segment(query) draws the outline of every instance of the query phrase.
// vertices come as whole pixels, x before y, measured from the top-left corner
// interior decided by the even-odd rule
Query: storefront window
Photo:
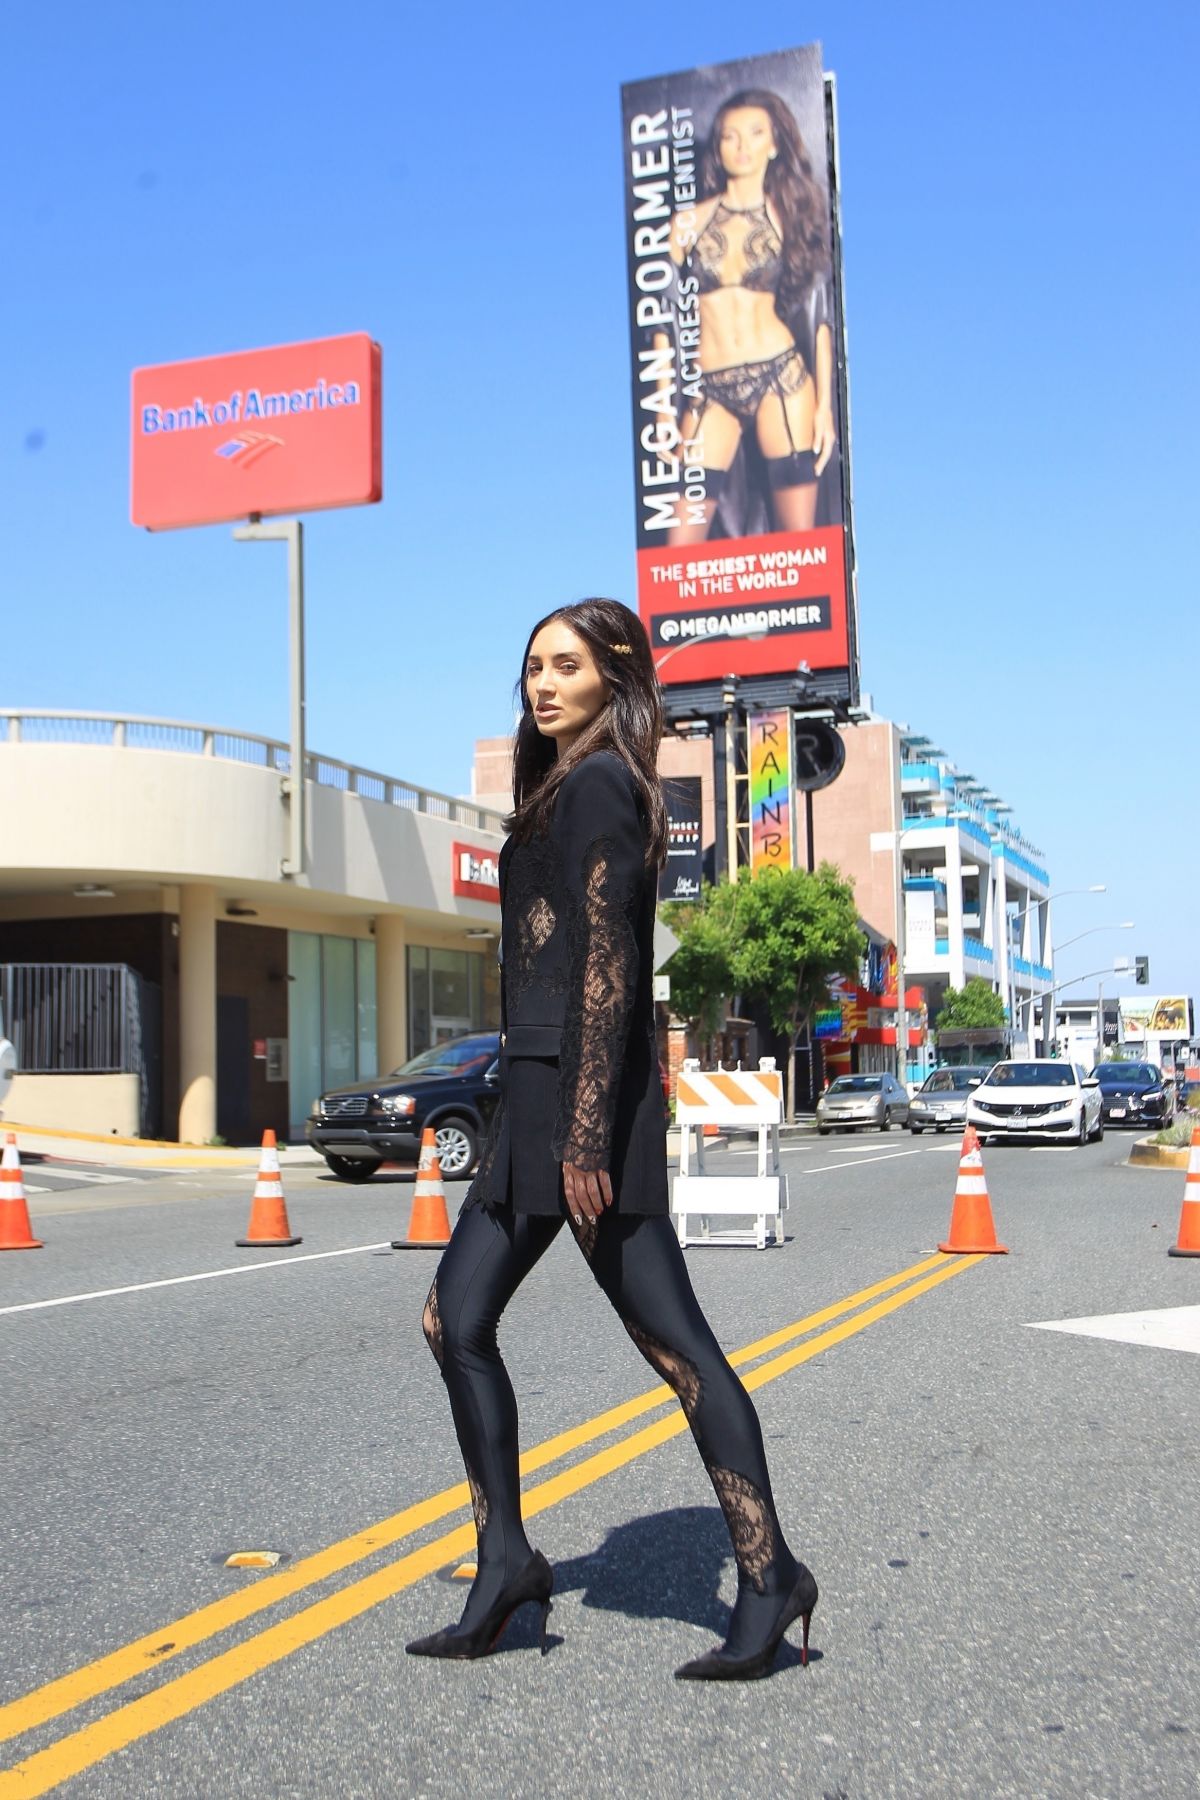
[[[356,966],[357,1070],[360,1077],[379,1073],[378,1066],[376,1013],[376,945],[371,939],[355,939]]]
[[[301,1135],[312,1102],[322,1090],[320,940],[316,934],[288,932],[289,1109],[292,1136]]]
[[[372,941],[309,933],[288,932],[289,1107],[291,1136],[300,1137],[313,1100],[324,1091],[377,1075],[377,1049],[375,975],[375,945]]]
[[[475,1030],[498,1027],[499,1017],[498,981],[487,978],[485,954],[410,945],[408,955],[409,1055],[415,1055],[435,1044]]]

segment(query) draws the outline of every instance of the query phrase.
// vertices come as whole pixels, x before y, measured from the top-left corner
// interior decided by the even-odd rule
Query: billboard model
[[[155,530],[371,503],[382,496],[381,349],[367,334],[356,334],[136,369],[132,379],[131,462],[131,515],[133,524]]]
[[[823,75],[819,45],[630,84],[622,89],[639,609],[666,682],[794,672],[800,662],[833,678],[822,689],[858,700],[846,466],[845,369],[831,92]]]

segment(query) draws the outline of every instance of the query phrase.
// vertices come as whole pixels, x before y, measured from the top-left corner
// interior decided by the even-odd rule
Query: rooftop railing
[[[286,774],[291,772],[290,746],[280,740],[218,727],[130,714],[24,708],[0,710],[0,744],[68,744],[78,747],[112,747],[129,750],[147,749],[225,759]],[[502,834],[503,814],[468,801],[313,752],[306,754],[306,778],[316,784],[443,819],[470,828]]]

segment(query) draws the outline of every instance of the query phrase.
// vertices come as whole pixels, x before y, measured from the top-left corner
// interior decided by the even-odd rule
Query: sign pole
[[[304,874],[306,851],[305,828],[305,775],[306,769],[303,540],[303,525],[301,520],[285,520],[263,525],[256,517],[250,524],[234,528],[235,541],[284,541],[288,547],[290,699],[290,771],[282,786],[290,808],[289,855],[280,861],[280,875],[296,880]]]

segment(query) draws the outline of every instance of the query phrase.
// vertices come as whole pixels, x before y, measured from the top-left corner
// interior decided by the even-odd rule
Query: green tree
[[[766,1004],[775,1029],[787,1035],[789,1047],[787,1070],[787,1118],[795,1118],[795,1045],[800,1030],[811,1023],[813,1011],[828,1000],[829,980],[835,975],[856,976],[866,943],[859,925],[853,887],[832,864],[822,863],[817,870],[766,871],[754,880],[743,869],[734,892],[732,971],[735,991],[760,997]]]
[[[936,1020],[936,1029],[980,1029],[1005,1026],[1006,1022],[1004,1002],[986,978],[976,976],[969,979],[961,990],[948,986]]]
[[[726,882],[716,888],[704,883],[699,901],[670,903],[661,909],[662,918],[680,941],[665,970],[671,982],[671,1010],[687,1022],[706,1061],[712,1062],[712,1040],[721,1028],[727,1002],[734,990],[732,917],[734,889]]]

